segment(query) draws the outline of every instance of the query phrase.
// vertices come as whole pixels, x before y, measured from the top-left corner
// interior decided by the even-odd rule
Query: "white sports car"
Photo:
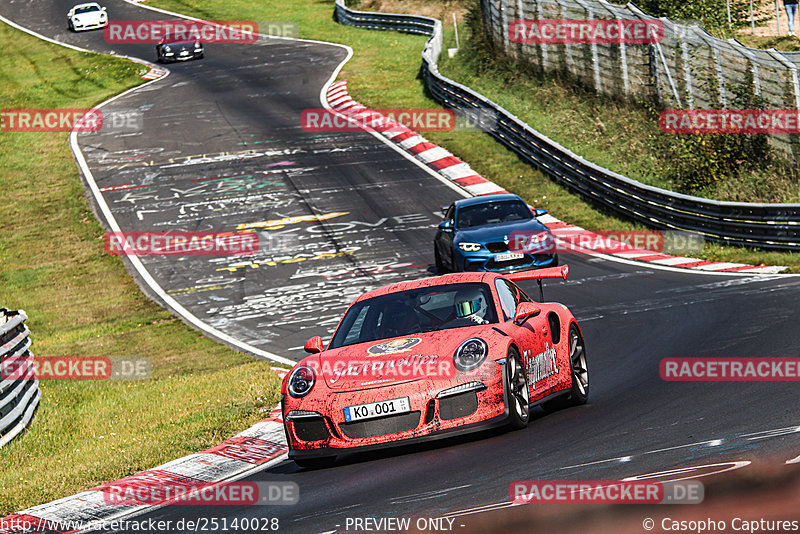
[[[96,3],[87,3],[74,6],[67,14],[68,24],[69,29],[73,31],[79,31],[95,29],[105,27],[108,23],[108,16],[105,8]]]

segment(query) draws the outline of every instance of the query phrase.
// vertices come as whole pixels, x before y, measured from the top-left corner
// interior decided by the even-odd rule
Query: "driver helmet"
[[[457,293],[454,302],[454,304],[457,318],[467,318],[478,324],[485,324],[488,322],[485,318],[488,311],[488,304],[484,292],[478,287],[470,287],[461,290]]]

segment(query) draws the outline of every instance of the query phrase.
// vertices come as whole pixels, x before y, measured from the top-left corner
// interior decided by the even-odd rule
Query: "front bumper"
[[[456,261],[460,270],[465,271],[478,271],[499,272],[518,269],[541,268],[551,267],[557,265],[558,258],[557,254],[523,254],[522,258],[504,261],[497,261],[496,258],[501,253],[492,253],[486,250],[482,250],[472,253],[468,253],[460,251],[456,256]]]
[[[190,60],[197,59],[203,56],[203,51],[202,49],[198,51],[189,51],[189,53],[183,55],[179,53],[171,52],[170,53],[162,52],[161,55],[162,61],[167,62],[171,62],[186,61]]]
[[[397,447],[447,438],[494,428],[498,428],[506,425],[509,414],[507,408],[503,413],[493,418],[468,425],[433,432],[415,437],[365,445],[343,448],[320,447],[313,449],[294,449],[290,447],[288,454],[289,459],[327,457],[356,452],[362,452],[393,447]]]
[[[442,398],[438,396],[442,390],[451,388],[454,384],[432,388],[416,382],[416,391],[410,391],[408,383],[382,388],[365,391],[344,392],[340,393],[331,391],[317,402],[299,404],[295,399],[283,399],[282,408],[290,458],[308,458],[332,456],[353,452],[405,445],[503,426],[508,419],[509,411],[505,391],[503,362],[491,362],[497,369],[492,378],[480,380],[464,376],[462,383],[481,382],[486,388],[482,390],[472,390]],[[355,423],[344,421],[343,408],[369,401],[376,401],[409,396],[410,413],[359,421]],[[320,416],[306,415],[295,420],[289,413],[298,411],[315,412]]]
[[[83,26],[79,25],[73,21],[70,21],[74,31],[85,31],[103,28],[108,25],[108,21],[106,21],[91,25],[85,25]]]

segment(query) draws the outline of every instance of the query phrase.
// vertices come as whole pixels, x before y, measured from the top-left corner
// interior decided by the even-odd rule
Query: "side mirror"
[[[101,11],[106,12],[107,10],[107,8],[106,7],[103,7],[102,6]]]
[[[443,231],[452,231],[452,221],[448,220],[444,221],[438,225],[438,228]]]
[[[322,340],[320,336],[314,336],[305,343],[304,348],[305,352],[312,354],[319,353],[323,351],[324,349]]]
[[[517,307],[514,319],[514,323],[519,326],[525,323],[530,318],[539,315],[541,312],[541,308],[536,304],[532,302],[522,302]]]
[[[546,209],[541,208],[537,208],[534,210],[535,216],[537,218],[544,215],[548,213]]]

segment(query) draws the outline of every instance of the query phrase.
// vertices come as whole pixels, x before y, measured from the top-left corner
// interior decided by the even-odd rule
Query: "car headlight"
[[[458,244],[459,249],[463,251],[470,252],[477,251],[481,249],[481,245],[477,243],[463,242],[462,242]]]
[[[165,46],[164,50],[167,52],[171,52],[171,47],[169,46]]]
[[[454,355],[454,362],[456,369],[463,372],[470,371],[480,366],[484,361],[488,354],[488,346],[485,341],[479,338],[470,338],[465,341],[459,346]]]
[[[295,368],[291,373],[288,379],[287,388],[291,396],[297,398],[301,398],[308,394],[312,389],[315,383],[315,374],[312,368],[306,365],[302,365]]]

